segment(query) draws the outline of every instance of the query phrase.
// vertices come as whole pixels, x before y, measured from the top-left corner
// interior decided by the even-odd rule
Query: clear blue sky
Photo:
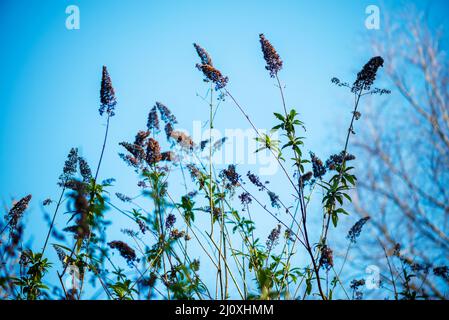
[[[108,66],[117,95],[118,103],[115,117],[111,120],[111,133],[100,178],[116,177],[118,187],[115,191],[135,190],[135,177],[117,155],[120,141],[131,140],[138,129],[144,128],[148,111],[155,101],[162,101],[171,108],[183,128],[190,129],[193,121],[207,119],[207,106],[195,95],[206,91],[201,75],[194,67],[198,59],[191,45],[196,41],[208,50],[218,68],[230,78],[229,89],[244,105],[259,128],[270,128],[273,124],[272,112],[280,110],[278,91],[266,72],[257,35],[262,32],[272,41],[284,61],[284,70],[279,74],[286,87],[287,103],[298,110],[308,129],[307,148],[324,157],[328,151],[340,151],[326,142],[340,133],[332,125],[337,117],[350,117],[342,92],[331,86],[329,78],[336,76],[352,82],[355,73],[370,57],[369,49],[360,39],[368,38],[378,31],[367,30],[364,25],[366,5],[377,4],[382,12],[397,12],[406,1],[345,0],[307,1],[150,1],[89,0],[69,1],[1,0],[0,5],[0,125],[0,200],[9,206],[11,201],[32,192],[34,198],[27,219],[33,222],[34,246],[40,248],[46,224],[39,221],[42,216],[41,201],[48,197],[56,198],[58,191],[56,183],[69,148],[75,145],[94,167],[98,160],[106,120],[98,115],[101,66]],[[247,124],[230,102],[226,102],[217,113],[216,128],[249,128]],[[79,5],[81,16],[81,30],[65,29],[65,8],[72,4]],[[421,10],[428,6],[443,18],[449,10],[445,0],[416,1]],[[272,180],[275,188],[282,188],[282,181]]]

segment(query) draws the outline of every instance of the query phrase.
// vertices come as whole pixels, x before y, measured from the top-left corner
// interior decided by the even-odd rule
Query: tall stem
[[[41,254],[43,256],[47,246],[52,230],[54,226],[55,221],[57,214],[58,211],[64,195],[66,187],[64,185],[63,188],[53,215],[53,217],[48,231],[44,245],[42,249]]]
[[[212,175],[212,140],[213,118],[213,85],[211,85],[210,92],[210,101],[209,108],[210,106],[209,128],[209,203],[210,207],[211,227],[211,237],[213,234],[213,212],[214,206],[213,193],[212,180],[213,182]]]
[[[302,174],[300,165],[301,163],[299,155],[294,148],[293,148],[297,170],[298,170],[298,190],[297,188],[298,199],[300,203],[300,207],[302,215],[303,231],[304,235],[304,239],[306,250],[310,256],[316,277],[319,292],[323,300],[327,300],[326,296],[322,289],[321,281],[319,273],[319,266],[317,266],[309,240],[307,226],[306,222],[307,216],[303,190],[301,174]],[[281,84],[278,75],[276,74],[276,78],[281,95],[282,103],[285,114],[286,120],[288,115],[286,105],[285,98]],[[290,141],[294,140],[295,137],[294,128],[291,130],[287,128],[287,134]]]
[[[93,183],[92,190],[90,197],[90,206],[93,205],[94,201],[96,185],[97,180],[102,161],[107,141],[108,134],[111,115],[108,112],[105,134],[99,160],[95,174]],[[91,239],[91,233],[90,231],[89,236],[87,241],[86,250],[86,257],[85,262],[87,263],[88,256],[90,243]],[[83,274],[81,281],[79,294],[77,299],[81,299],[82,291],[83,291],[85,274]],[[81,247],[78,249],[78,253],[80,251]]]
[[[262,136],[259,131],[246,113],[237,101],[231,94],[227,89],[224,89],[227,95],[230,96],[234,103],[247,120],[248,122],[254,130],[259,137],[262,138]],[[295,184],[290,177],[284,165],[283,165],[281,161],[272,149],[273,148],[268,148],[280,166],[290,183],[293,187],[296,192],[298,192],[298,190]]]
[[[209,201],[211,224],[211,232],[210,236],[213,237],[214,221],[214,207],[215,207],[213,191],[213,175],[212,177],[213,172],[212,155],[212,140],[213,118],[213,85],[212,83],[210,88],[209,119]],[[220,294],[222,300],[223,298],[223,279],[221,261],[221,256],[220,254],[218,260],[217,277],[217,281],[220,287]],[[222,240],[222,226],[220,229],[220,234],[219,249],[221,252]]]
[[[99,172],[103,157],[107,140],[109,127],[110,120],[110,116],[108,113],[106,129],[104,139],[103,144],[99,161],[97,167],[94,179],[95,183],[96,183]]]
[[[337,182],[337,187],[340,183],[342,178],[343,172],[346,163],[347,147],[348,149],[349,140],[350,136],[353,131],[353,126],[361,96],[362,96],[362,90],[360,90],[356,95],[355,103],[354,107],[353,114],[348,131],[346,137],[345,144],[343,152],[343,158],[338,177]],[[328,212],[327,215],[327,219],[325,228],[322,239],[322,243],[325,244],[327,239],[327,236],[329,228],[331,216]]]

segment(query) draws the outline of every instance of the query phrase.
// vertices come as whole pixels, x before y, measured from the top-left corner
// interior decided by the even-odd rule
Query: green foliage
[[[52,264],[45,258],[43,259],[41,253],[34,253],[30,250],[24,250],[21,255],[20,262],[21,266],[25,269],[22,276],[18,278],[11,278],[14,284],[19,287],[20,292],[17,297],[17,299],[36,300],[47,295],[42,291],[48,289],[48,286],[43,283],[43,278]]]
[[[338,222],[340,214],[348,215],[349,213],[342,207],[344,204],[344,198],[350,202],[352,201],[350,196],[348,192],[351,188],[355,186],[356,177],[348,172],[354,167],[347,167],[347,169],[344,165],[336,170],[340,173],[333,175],[329,181],[330,182],[322,181],[319,184],[326,192],[322,200],[325,209],[328,215],[330,215],[333,223],[334,227],[337,227]]]
[[[137,293],[137,290],[132,287],[133,284],[132,284],[131,280],[127,279],[123,281],[118,281],[113,284],[108,285],[112,291],[113,297],[118,300],[134,300],[133,298],[133,294]]]

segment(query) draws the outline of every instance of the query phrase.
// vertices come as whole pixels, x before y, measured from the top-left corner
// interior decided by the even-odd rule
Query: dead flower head
[[[195,144],[191,137],[185,133],[180,131],[174,130],[175,131],[171,131],[170,137],[180,146],[185,149],[189,150],[193,150],[195,148]]]
[[[108,71],[106,66],[103,66],[101,86],[100,93],[100,100],[101,104],[99,110],[101,116],[105,111],[110,117],[115,115],[114,111],[117,103],[115,95],[115,91],[112,85],[112,82]]]
[[[267,64],[265,68],[270,72],[270,77],[275,77],[280,70],[282,69],[283,63],[275,49],[269,41],[265,38],[264,34],[260,34],[259,36],[262,50],[266,64]]]
[[[193,44],[195,48],[197,53],[201,60],[201,64],[213,66],[212,60],[210,56],[207,52],[206,50],[196,43]]]
[[[384,59],[379,56],[372,58],[366,63],[361,71],[357,74],[357,78],[352,87],[352,92],[359,92],[363,90],[370,90],[371,86],[376,78],[377,70],[378,72],[379,67],[383,67]]]
[[[135,251],[129,245],[122,241],[113,241],[108,243],[109,247],[113,249],[117,249],[122,257],[129,263],[130,263],[134,262],[137,258]]]
[[[14,232],[17,228],[19,222],[28,206],[30,201],[32,197],[32,195],[31,194],[24,197],[14,204],[13,206],[8,213],[9,225],[11,232]]]
[[[157,163],[162,160],[162,156],[160,150],[160,146],[157,140],[153,139],[154,138],[149,138],[147,142],[147,149],[146,160],[149,165],[151,165]]]
[[[219,90],[225,88],[228,82],[228,77],[223,76],[221,72],[217,69],[210,65],[206,64],[197,64],[196,67],[201,71],[202,71],[207,80],[212,81],[215,85],[215,90]]]

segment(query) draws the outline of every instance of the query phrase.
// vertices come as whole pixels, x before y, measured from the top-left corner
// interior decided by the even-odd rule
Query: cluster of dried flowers
[[[117,249],[122,257],[129,263],[132,263],[137,260],[137,257],[135,251],[129,245],[122,241],[112,241],[108,243],[109,247],[113,249]]]
[[[13,206],[10,210],[7,216],[7,218],[11,232],[12,233],[17,230],[19,222],[28,206],[30,201],[31,201],[32,196],[31,194],[24,197],[14,204]]]
[[[283,63],[279,55],[275,49],[270,42],[266,38],[263,33],[259,35],[262,50],[266,64],[267,64],[265,68],[269,71],[271,77],[275,77],[280,70],[282,69]]]
[[[138,187],[160,194],[153,195],[158,205],[186,211],[182,217],[186,219],[187,211],[200,211],[211,213],[213,223],[230,219],[227,208],[219,206],[221,200],[225,202],[227,195],[231,200],[238,187],[244,190],[237,196],[246,211],[253,202],[259,203],[258,199],[245,189],[245,183],[234,165],[230,165],[219,172],[216,183],[193,163],[185,165],[193,180],[198,183],[200,190],[187,193],[182,199],[182,203],[169,206],[163,201],[165,194],[154,186],[157,179],[151,180],[151,174],[166,173],[159,165],[163,162],[178,162],[177,154],[171,150],[162,152],[161,141],[157,138],[162,128],[171,147],[178,146],[184,151],[191,152],[204,149],[212,141],[206,140],[200,141],[198,146],[189,135],[175,128],[177,119],[168,107],[159,101],[149,111],[145,130],[138,131],[133,141],[119,143],[127,151],[119,156],[143,175]],[[71,189],[70,197],[74,224],[63,230],[73,233],[75,241],[85,243],[93,234],[92,219],[95,206],[96,178],[92,179],[92,172],[86,160],[78,154],[78,149],[71,149],[58,182],[61,187]],[[157,240],[153,248],[164,250],[173,242],[180,240],[190,241],[189,227],[194,218],[187,222],[186,231],[175,228],[177,217],[174,212],[162,212],[157,218],[143,216],[138,210],[134,210],[132,218],[126,211],[125,214],[136,222],[143,235],[148,229]],[[299,170],[294,177],[299,179],[300,184],[323,183],[325,174],[331,170],[341,171],[347,161],[356,159],[345,150],[337,154],[331,155],[325,163],[312,152],[310,152],[311,171]],[[176,256],[163,251],[162,262],[153,257],[156,265],[167,262],[169,265],[162,275],[157,274],[161,270],[156,268],[150,271],[150,276],[142,276],[139,285],[154,288],[159,278],[169,289],[179,285],[178,280],[187,278],[179,271],[187,266],[172,261]],[[260,256],[267,256],[267,263],[275,255],[274,249],[279,242],[283,224],[286,248],[290,249],[291,242],[302,239],[278,219],[278,224],[272,229],[267,238],[263,249],[259,249],[258,240],[251,244],[249,254],[265,250]],[[349,87],[355,93],[371,90],[378,70],[384,63],[382,57],[373,57],[361,70],[352,86],[333,77],[332,82],[340,86]],[[213,66],[212,59],[205,49],[195,43],[194,47],[200,59],[196,67],[203,72],[206,81],[213,83],[217,91],[226,88],[229,79]],[[108,70],[104,65],[102,76],[100,95],[100,115],[107,114],[108,118],[115,115],[116,100],[115,93]],[[334,252],[325,241],[310,248],[313,264],[318,263],[315,280],[320,281],[319,272],[322,268],[328,273],[334,266]],[[259,36],[262,52],[271,78],[277,77],[284,63],[273,46],[261,33]],[[282,205],[288,213],[289,210],[277,194],[268,189],[268,181],[262,182],[258,176],[248,171],[246,176],[253,186],[262,192],[267,193],[272,207],[280,209]],[[9,226],[12,232],[20,232],[19,222],[31,199],[31,194],[16,202],[8,214]],[[135,250],[125,242],[117,240],[106,243],[109,248],[117,251],[131,267],[140,261]],[[347,238],[351,244],[355,244],[370,217],[365,217],[356,222],[348,232]],[[409,262],[402,254],[398,245],[394,254],[416,272],[420,271],[429,272],[432,266]],[[210,187],[215,183],[205,195],[205,199],[210,200],[209,206],[195,206],[192,199],[204,189],[208,182]],[[74,258],[58,246],[53,246],[64,267],[74,262]],[[365,284],[365,280],[353,280],[350,286],[356,298],[362,298],[360,288]],[[436,266],[432,269],[434,274],[446,280],[449,278],[449,268],[445,266]],[[137,241],[140,235],[138,231],[124,228],[121,232]],[[135,199],[121,193],[115,193],[116,197],[124,203],[133,204]],[[195,272],[199,269],[200,261],[195,259],[188,265],[197,281]],[[215,150],[225,143],[226,137],[217,141],[210,147]],[[237,221],[235,229],[246,223],[252,225],[253,221],[242,220]],[[23,255],[22,265],[29,264],[31,260],[28,255]],[[273,280],[280,269],[274,268],[270,276]],[[361,115],[359,111],[353,110],[354,119],[359,119]],[[228,234],[224,234],[219,243],[229,241]],[[159,186],[164,191],[168,185],[164,180]],[[52,199],[46,199],[44,205],[51,205]],[[292,226],[297,222],[298,217],[293,217]],[[77,172],[81,176],[81,180],[76,180]],[[267,206],[261,205],[262,209],[268,211]],[[301,218],[305,220],[308,215],[304,214]],[[305,200],[299,204],[305,206]],[[162,231],[156,230],[156,224]],[[101,187],[110,183],[106,182]]]
[[[155,131],[159,131],[159,117],[157,111],[159,110],[162,119],[165,123],[166,131],[169,130],[171,135],[173,132],[173,125],[177,123],[176,119],[169,109],[158,101],[155,106],[149,112],[147,124],[147,130],[141,130],[136,135],[133,143],[127,142],[122,142],[119,144],[128,151],[128,154],[119,153],[119,154],[122,159],[131,166],[138,168],[142,168],[147,165],[152,166],[162,161],[175,161],[175,154],[171,151],[161,152],[161,148],[159,142],[154,137]]]
[[[101,104],[99,110],[101,116],[105,112],[111,117],[115,115],[115,108],[117,103],[115,95],[115,91],[112,85],[112,82],[108,71],[106,66],[103,66],[101,86],[100,93],[100,98]]]
[[[209,81],[215,84],[215,90],[219,90],[225,88],[227,84],[229,79],[225,76],[217,69],[213,66],[211,57],[209,55],[206,50],[199,45],[194,42],[194,46],[200,58],[201,63],[196,64],[197,69],[201,71],[205,77],[205,81]]]

